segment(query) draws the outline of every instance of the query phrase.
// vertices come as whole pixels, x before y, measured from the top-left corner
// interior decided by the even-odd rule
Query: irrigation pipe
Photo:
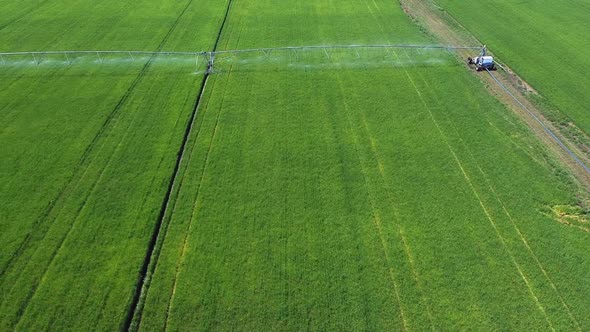
[[[558,145],[564,149],[574,160],[577,164],[583,168],[590,175],[590,168],[581,160],[576,156],[574,152],[569,149],[540,119],[521,102],[515,97],[513,93],[509,91],[504,84],[499,81],[487,68],[486,70],[487,72],[502,89],[507,92],[508,95],[519,104],[521,108],[527,112],[535,121],[539,123],[546,133],[550,135]]]
[[[323,49],[349,49],[372,48],[404,48],[427,49],[445,49],[449,50],[468,49],[480,49],[480,46],[464,46],[442,45],[397,44],[363,45],[354,44],[352,45],[327,45],[305,46],[294,46],[267,48],[256,48],[236,50],[226,50],[207,52],[208,51],[194,52],[158,51],[141,51],[119,50],[85,50],[75,51],[71,50],[61,51],[36,51],[14,52],[0,52],[0,56],[52,55],[69,54],[94,54],[98,55],[113,54],[142,55],[207,55],[245,53],[279,51],[289,51]]]

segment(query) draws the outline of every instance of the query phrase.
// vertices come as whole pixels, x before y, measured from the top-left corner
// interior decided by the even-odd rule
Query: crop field
[[[448,50],[423,48],[356,49],[320,49],[219,55],[213,73],[206,72],[203,59],[186,56],[144,55],[140,57],[84,55],[73,60],[57,57],[34,58],[25,55],[0,61],[0,229],[0,330],[437,330],[584,330],[589,328],[590,262],[587,221],[571,212],[575,223],[563,221],[585,194],[568,172],[512,113],[485,91],[481,83]],[[283,0],[183,1],[122,1],[52,0],[13,2],[0,0],[0,51],[119,50],[197,52],[314,45],[436,44],[392,0],[318,1]]]
[[[570,1],[566,4],[559,2],[548,2],[540,0],[517,2],[506,0],[494,0],[486,3],[486,13],[482,14],[482,9],[468,2],[453,0],[435,0],[440,5],[477,37],[481,40],[485,40],[498,56],[505,61],[521,76],[531,84],[545,98],[544,102],[558,109],[583,130],[586,134],[590,134],[590,117],[587,111],[587,106],[590,102],[590,76],[583,74],[590,56],[590,44],[587,37],[590,32],[590,2],[583,0]]]
[[[165,67],[147,62],[127,62],[112,66],[89,65],[68,67],[61,64],[37,66],[32,63],[2,67],[0,83],[2,128],[0,134],[2,144],[1,179],[1,222],[0,291],[1,297],[0,330],[21,329],[116,329],[124,318],[169,179],[186,125],[195,103],[194,97],[202,78],[182,66]],[[209,17],[210,23],[196,12],[198,1],[179,3],[171,0],[156,7],[149,1],[133,2],[137,9],[118,1],[101,2],[79,1],[75,6],[69,1],[30,2],[33,7],[29,14],[1,29],[0,48],[36,50],[45,49],[87,49],[129,46],[148,50],[194,48],[206,48],[214,42],[217,27],[224,13]],[[209,34],[186,34],[187,28],[197,21],[202,21],[201,27],[214,26]],[[151,19],[142,19],[150,7]],[[138,35],[129,34],[131,30],[143,31]],[[224,6],[220,5],[208,5],[213,10]]]

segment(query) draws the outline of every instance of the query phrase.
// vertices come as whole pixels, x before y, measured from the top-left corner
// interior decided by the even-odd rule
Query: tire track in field
[[[18,92],[26,91],[26,96],[19,98],[13,98],[3,106],[0,109],[0,123],[4,124],[0,130],[0,135],[3,135],[5,131],[5,126],[10,120],[6,121],[10,116],[16,112],[15,106],[20,102],[29,98],[29,96],[37,92],[35,90],[33,85],[28,85],[26,90],[23,89]],[[14,79],[12,79],[9,84],[2,88],[3,92],[9,91],[19,84],[21,79],[26,78],[26,74],[23,72],[15,78],[14,76],[9,76]],[[54,71],[58,71],[59,69],[55,67]],[[52,74],[51,70],[49,73]]]
[[[433,114],[432,111],[423,98],[421,93],[405,67],[402,68],[415,90],[422,103],[428,111],[431,119],[435,125],[456,162],[468,183],[473,193],[476,197],[488,220],[489,220],[495,231],[497,236],[507,252],[510,256],[518,272],[525,283],[533,300],[534,300],[537,306],[543,314],[547,323],[554,332],[555,330],[549,319],[545,309],[534,292],[527,278],[524,274],[520,266],[515,259],[515,258],[498,229],[496,224],[483,203],[478,193],[466,172],[461,162],[449,143],[447,138],[440,127]],[[382,25],[378,23],[383,33],[385,33],[385,30]],[[399,57],[396,51],[392,50],[394,55],[399,58]],[[379,23],[379,21],[375,15],[374,16]],[[382,15],[381,11],[379,10],[380,14]]]
[[[156,56],[152,55],[146,62],[132,83],[104,121],[98,132],[83,153],[77,166],[71,176],[67,181],[65,186],[61,189],[56,198],[49,203],[44,212],[33,225],[33,231],[27,235],[19,247],[19,252],[23,253],[33,235],[33,233],[53,211],[58,202],[63,202],[67,197],[68,189],[74,189],[81,183],[84,176],[88,170],[88,166],[83,167],[87,159],[91,154],[95,148],[96,144],[100,139],[116,117],[136,88],[142,81]],[[72,229],[80,213],[97,184],[104,173],[121,144],[127,135],[127,130],[118,144],[116,149],[111,154],[107,163],[103,168],[100,175],[94,183],[90,192],[85,198],[82,206],[78,211],[76,218],[66,233],[66,235],[60,242],[48,265],[47,264],[43,275],[44,277],[50,266]],[[163,48],[177,26],[181,18],[194,0],[190,0],[171,26],[167,33],[158,45],[157,50],[159,51]],[[57,220],[59,214],[63,209],[63,205],[55,213],[56,217],[52,221],[49,226],[41,230],[42,234],[40,240],[44,238]],[[24,312],[30,301],[36,292],[42,280],[33,286],[30,295],[26,298],[24,306],[18,312]],[[10,260],[10,266],[0,272],[0,281],[9,267],[14,264],[14,258],[18,258],[18,255],[13,255]],[[36,247],[31,256],[32,258],[40,248]],[[72,182],[77,175],[79,179],[75,184]],[[17,324],[18,324],[24,315],[20,315]],[[99,151],[106,145],[104,144],[100,146]],[[134,121],[132,121],[128,127],[130,127]],[[138,116],[136,114],[133,119]]]
[[[78,222],[83,211],[87,205],[89,199],[95,191],[99,182],[102,178],[117,152],[124,138],[122,138],[114,152],[111,154],[107,163],[102,169],[98,177],[94,181],[90,189],[85,197],[81,206],[77,209],[75,218],[69,226],[67,231],[60,241],[58,245],[52,254],[42,276],[38,280],[32,287],[24,303],[19,310],[20,314],[14,329],[18,329],[18,326],[22,319],[26,314],[30,301],[35,297],[39,288],[43,283],[52,265],[62,249],[64,244]],[[126,136],[129,131],[126,131],[124,137]]]
[[[495,232],[498,239],[511,259],[512,262],[527,288],[531,297],[535,304],[544,316],[546,322],[552,331],[556,331],[548,316],[546,310],[539,300],[532,287],[527,277],[524,273],[520,265],[516,260],[514,255],[508,246],[504,238],[499,231],[496,223],[481,198],[471,179],[465,170],[462,163],[448,141],[447,137],[442,130],[435,118],[432,111],[426,102],[417,86],[408,71],[404,67],[404,71],[408,79],[414,88],[418,97],[428,112],[431,120],[435,126],[445,144],[463,175],[473,194],[478,201],[480,206]]]
[[[137,77],[127,89],[122,97],[109,114],[99,129],[97,133],[82,154],[80,159],[70,177],[66,180],[66,184],[48,204],[42,213],[32,225],[32,231],[27,234],[19,246],[17,250],[11,257],[5,267],[0,273],[0,280],[6,271],[11,268],[15,258],[16,260],[24,251],[27,247],[32,237],[38,232],[45,233],[41,237],[42,240],[53,224],[53,222],[46,228],[39,227],[49,216],[53,211],[57,204],[64,201],[71,190],[77,187],[84,177],[89,165],[86,164],[87,159],[95,149],[96,142],[100,139],[105,131],[109,128],[112,121],[132,93],[135,88],[141,81],[150,62],[149,60],[144,66]],[[63,206],[54,213],[59,214]],[[75,178],[79,178],[77,182],[73,183]],[[98,151],[101,151],[104,146],[103,144]]]
[[[207,167],[209,164],[209,158],[213,149],[215,139],[218,131],[220,118],[223,111],[223,106],[227,89],[225,88],[222,90],[224,91],[218,113],[217,114],[213,130],[205,158],[204,162],[204,166],[200,176],[199,184],[189,220],[189,224],[184,237],[179,258],[176,265],[173,285],[169,299],[165,315],[165,320],[164,331],[168,330],[172,305],[173,304],[176,293],[177,284],[188,246],[189,239],[196,213],[198,212],[200,194],[203,184]],[[225,86],[226,87],[229,81],[231,74],[231,67],[230,67]]]
[[[112,153],[110,154],[106,164],[102,168],[99,175],[93,182],[89,190],[85,196],[80,207],[76,211],[76,215],[65,234],[59,241],[59,243],[49,258],[49,262],[46,266],[42,276],[38,280],[34,281],[30,291],[26,299],[19,310],[22,313],[18,319],[17,325],[23,317],[30,301],[35,295],[39,287],[43,282],[53,262],[58,255],[71,232],[75,228],[75,224],[77,223],[82,212],[86,206],[90,197],[91,197],[112,161],[130,132],[129,128],[131,128],[141,112],[136,112],[123,134]],[[77,188],[87,173],[89,169],[87,166],[84,170],[73,189]],[[63,208],[63,207],[56,212],[55,218],[53,218],[52,225],[47,229],[47,233],[59,217],[59,214]],[[35,256],[39,249],[40,248],[36,248],[31,257]],[[105,146],[103,145],[101,149]]]
[[[456,132],[471,157],[475,162],[477,167],[486,180],[486,182],[497,200],[501,205],[505,213],[509,218],[513,226],[526,246],[527,250],[532,256],[556,293],[571,318],[580,330],[580,327],[578,322],[573,315],[569,307],[557,289],[555,285],[540,262],[538,258],[531,248],[510,214],[489,181],[489,180],[473,156],[473,155],[460,136],[454,122],[451,120]],[[514,262],[518,270],[528,287],[531,294],[536,301],[539,307],[544,314],[547,321],[552,330],[554,329],[550,322],[546,313],[542,306],[539,302],[537,297],[533,294],[532,290],[520,268],[516,262],[514,257],[504,242],[504,240],[499,233],[494,223],[487,212],[473,185],[464,170],[459,160],[449,144],[446,137],[442,132],[431,111],[426,104],[415,84],[406,69],[404,70],[414,87],[422,102],[427,108],[431,117],[437,128],[443,137],[448,147],[464,175],[468,181],[471,188],[478,199],[488,218],[492,223],[497,234],[502,241],[506,249],[511,255]],[[429,86],[430,86],[426,80],[422,79]],[[409,57],[406,51],[405,53],[407,57]],[[456,23],[460,24],[459,22],[455,20]]]
[[[410,271],[415,282],[420,296],[420,300],[426,308],[426,312],[428,317],[431,329],[436,330],[434,323],[434,318],[432,314],[432,311],[425,296],[425,291],[419,279],[415,264],[410,247],[404,235],[402,227],[398,223],[396,226],[397,232],[402,242],[405,255],[407,260],[410,265]],[[379,159],[374,142],[374,140],[371,134],[364,115],[363,113],[362,120],[364,128],[371,141],[371,147],[372,153],[378,163],[378,168],[380,176],[385,186],[385,188],[388,198],[392,205],[395,217],[399,222],[401,219],[398,211],[395,207],[395,201],[392,195],[392,190],[387,183],[383,164]],[[384,35],[387,35],[382,23],[379,23],[380,19],[371,8],[371,4],[366,0],[365,3],[370,13],[375,19],[375,21]],[[381,20],[386,21],[383,13],[377,3],[373,0],[372,2],[381,17]],[[393,56],[399,58],[398,54],[396,53],[395,49],[391,49]],[[407,73],[406,69],[403,70]]]
[[[35,6],[30,8],[14,18],[5,23],[0,25],[0,31],[4,30],[7,27],[19,21],[30,14],[37,10],[46,4],[50,0],[44,0],[40,2]]]
[[[570,307],[560,293],[552,279],[549,275],[537,256],[529,245],[528,241],[516,223],[495,189],[486,173],[484,172],[479,163],[462,137],[455,123],[449,115],[446,116],[452,125],[455,133],[466,150],[471,160],[473,161],[479,172],[483,177],[489,190],[492,192],[495,199],[501,206],[504,214],[507,216],[509,221],[519,238],[523,243],[528,253],[534,261],[553,290],[572,321],[577,327],[578,331],[582,330],[579,323],[571,311]],[[420,78],[426,85],[430,91],[435,91],[425,78]],[[434,96],[438,101],[439,99],[435,92]],[[406,52],[406,56],[410,56]]]
[[[426,308],[426,311],[432,330],[436,330],[434,324],[434,320],[430,306],[424,294],[426,293],[418,275],[413,257],[411,253],[411,250],[403,233],[403,228],[399,225],[399,221],[402,219],[399,215],[398,209],[395,208],[396,201],[392,195],[392,190],[387,181],[384,171],[384,166],[379,157],[375,146],[374,139],[371,134],[364,115],[363,113],[362,118],[363,126],[367,135],[371,141],[371,152],[375,158],[378,164],[378,169],[380,177],[384,185],[388,200],[390,201],[396,220],[397,220],[396,227],[397,232],[402,242],[405,255],[410,267],[410,271],[419,292],[421,301]]]
[[[42,284],[49,269],[54,260],[58,256],[60,251],[77,222],[78,222],[80,215],[87,204],[89,199],[95,191],[96,188],[112,161],[130,132],[129,128],[131,128],[140,114],[140,112],[136,112],[113,151],[109,156],[107,163],[102,168],[98,177],[93,182],[90,189],[82,202],[82,205],[77,209],[75,219],[70,225],[65,235],[61,238],[59,243],[46,266],[42,277],[35,282],[30,291],[25,302],[18,311],[23,313],[18,319],[17,325],[24,316],[29,302],[35,295],[38,288]],[[89,169],[87,166],[72,189],[77,188],[87,173]],[[56,213],[55,217],[45,233],[47,233],[59,217],[59,213],[63,210],[63,205]],[[32,255],[32,258],[38,252],[39,248],[36,248]],[[99,150],[100,152],[105,145],[102,145]],[[148,66],[151,59],[145,64]]]
[[[418,275],[411,249],[400,225],[396,224],[397,235],[402,244],[402,248],[409,266],[411,277],[415,283],[422,307],[423,305],[426,309],[426,314],[428,318],[429,324],[432,330],[436,330],[434,323],[434,318],[429,304],[424,294],[426,293]],[[396,201],[392,195],[392,190],[387,183],[386,177],[384,171],[384,166],[378,155],[375,144],[375,141],[370,132],[364,113],[362,119],[364,130],[368,137],[371,143],[371,152],[377,163],[377,169],[385,190],[387,198],[390,201],[395,218],[399,221],[401,218],[398,211],[395,207]],[[394,265],[389,257],[388,250],[383,229],[378,213],[375,217],[377,229],[382,241],[382,246],[385,251],[385,255],[390,265]],[[360,159],[360,153],[358,149],[357,137],[354,134],[357,152],[366,181],[369,181],[367,177],[365,168]],[[397,296],[401,306],[401,299],[396,288]],[[372,198],[371,202],[374,210],[376,210],[375,204]],[[390,269],[391,277],[394,278],[393,269]],[[349,117],[349,125],[352,131],[352,124]],[[368,192],[371,198],[372,196],[367,186]],[[404,319],[405,326],[407,323]],[[391,279],[395,284],[395,280]]]
[[[537,256],[530,246],[527,239],[517,225],[509,211],[507,210],[506,206],[491,183],[486,173],[482,169],[461,137],[460,139],[471,158],[474,162],[478,170],[485,180],[488,187],[493,194],[495,199],[501,206],[504,213],[507,217],[529,254],[534,261],[553,290],[572,321],[576,326],[578,331],[583,331],[578,321],[573,314],[570,307],[557,288],[553,280],[549,275]],[[456,131],[457,130],[454,124],[453,122]]]
[[[163,200],[158,218],[155,224],[139,274],[135,287],[134,293],[124,321],[121,327],[123,331],[137,330],[141,323],[141,318],[143,310],[145,298],[148,294],[151,278],[157,265],[168,226],[169,222],[167,216],[172,198],[178,194],[181,184],[176,185],[179,172],[187,147],[187,143],[192,133],[197,116],[211,72],[208,70],[204,75],[190,116],[184,134],[177,156],[176,162],[169,180],[168,188]],[[212,52],[216,51],[218,47],[232,7],[233,0],[227,0],[227,4],[225,12],[213,46]],[[206,156],[205,164],[201,178],[202,182],[210,151],[210,149]],[[179,18],[183,15],[193,1],[194,0],[190,0]],[[166,329],[168,321],[169,307],[166,314],[166,319],[164,329]],[[176,281],[175,277],[172,293],[174,295]],[[216,122],[214,133],[218,130]],[[173,206],[176,207],[176,199],[174,199]],[[185,247],[186,243],[183,243],[183,252]],[[217,120],[219,120],[219,113]],[[189,228],[191,224],[189,221]]]
[[[363,175],[365,187],[371,207],[373,219],[373,223],[380,241],[381,250],[386,262],[388,266],[388,272],[390,281],[392,284],[396,299],[397,305],[400,311],[400,317],[402,321],[402,325],[401,327],[403,331],[408,331],[408,324],[405,312],[402,303],[399,288],[395,279],[395,274],[393,270],[393,265],[392,260],[389,255],[389,251],[382,226],[380,214],[376,206],[375,200],[371,191],[366,169],[362,160],[359,148],[358,138],[353,128],[349,112],[349,108],[346,102],[343,100],[348,123],[348,127],[353,137],[356,154]],[[338,74],[338,83],[342,91],[342,83]]]

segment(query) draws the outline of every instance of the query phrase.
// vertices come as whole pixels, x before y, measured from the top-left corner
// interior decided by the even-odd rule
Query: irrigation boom
[[[54,51],[34,51],[12,52],[0,52],[0,56],[53,55],[97,54],[98,55],[118,54],[137,55],[191,55],[195,56],[204,55],[245,53],[266,52],[278,51],[299,50],[328,49],[351,49],[390,48],[403,48],[426,49],[445,49],[449,50],[464,49],[481,49],[481,46],[464,46],[442,45],[397,44],[361,45],[357,43],[352,45],[326,45],[304,46],[292,46],[268,48],[256,48],[236,50],[205,51],[195,52],[159,51],[143,51],[121,50],[76,50]]]

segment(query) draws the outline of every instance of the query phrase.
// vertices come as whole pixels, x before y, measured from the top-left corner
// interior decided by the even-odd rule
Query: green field
[[[164,66],[156,60],[138,61],[100,66],[95,63],[68,67],[61,63],[37,66],[31,63],[2,68],[0,87],[2,160],[0,166],[2,189],[0,196],[1,233],[0,330],[21,329],[86,329],[113,330],[120,326],[126,312],[170,176],[188,119],[193,108],[202,78],[183,65]],[[213,44],[224,10],[224,3],[206,5],[216,15],[208,16],[198,9],[204,1],[181,2],[169,1],[155,5],[150,1],[139,1],[131,5],[116,1],[96,3],[89,1],[45,1],[28,15],[6,27],[0,33],[0,48],[12,50],[131,48],[149,50],[207,48]],[[186,33],[197,21],[211,33]],[[136,30],[143,33],[129,34]]]
[[[152,271],[140,300],[133,327],[142,330],[492,330],[586,330],[590,325],[590,309],[586,304],[590,289],[589,232],[560,223],[553,211],[557,206],[574,206],[584,195],[565,171],[520,121],[490,95],[478,93],[484,87],[448,51],[420,49],[362,50],[358,53],[316,50],[299,54],[279,53],[220,58],[200,97],[203,71],[195,72],[194,60],[156,56],[137,58],[79,59],[70,64],[55,58],[37,64],[23,57],[0,65],[0,184],[0,244],[0,330],[125,330],[146,255],[163,206],[167,207],[152,258]],[[26,1],[19,5],[0,0],[0,51],[81,50],[211,51],[220,31],[218,50],[305,45],[435,43],[408,19],[395,1],[272,1],[268,0],[99,2],[62,0]],[[197,116],[185,146],[182,142],[198,99]],[[178,153],[183,157],[176,172]]]
[[[590,134],[590,116],[586,110],[590,101],[590,76],[584,74],[590,55],[590,44],[587,37],[590,32],[590,2],[583,0],[568,1],[567,3],[538,0],[516,2],[507,0],[493,0],[486,3],[486,13],[482,13],[482,8],[466,1],[450,0],[435,0],[480,40],[485,41],[493,52],[497,55],[538,91],[544,99],[544,103],[556,108],[583,130],[586,134]]]

